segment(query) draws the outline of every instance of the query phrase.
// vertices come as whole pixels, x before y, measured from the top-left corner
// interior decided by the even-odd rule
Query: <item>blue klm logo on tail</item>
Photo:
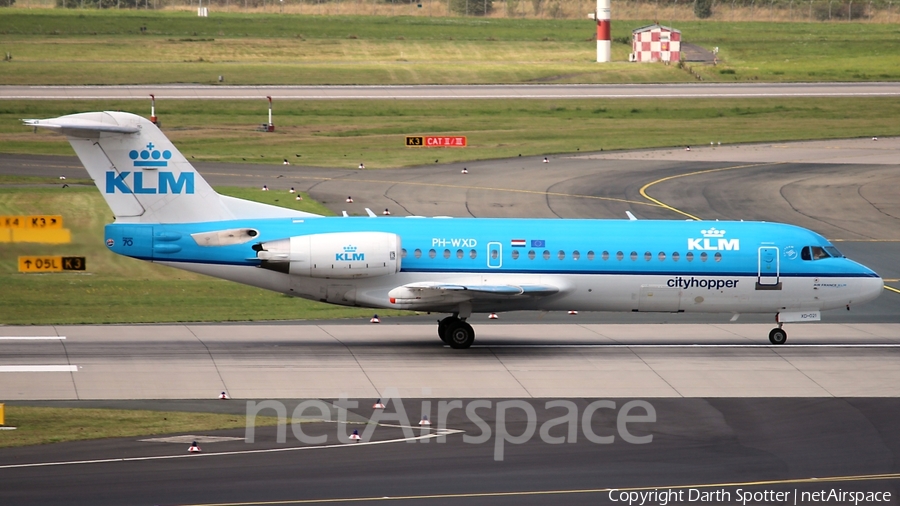
[[[117,191],[124,194],[194,194],[194,172],[179,173],[177,179],[172,171],[157,171],[157,184],[152,187],[152,182],[143,180],[145,173],[139,170],[134,172],[124,171],[117,173],[113,171],[106,171],[106,193],[111,194]],[[142,151],[133,150],[129,151],[129,157],[133,162],[133,166],[137,168],[159,168],[168,166],[168,160],[172,158],[172,153],[168,150],[161,151],[154,149],[155,145],[151,142]],[[126,180],[132,175],[130,187]]]
[[[134,167],[167,167],[168,161],[172,155],[169,150],[160,151],[155,149],[152,142],[146,146],[147,148],[139,152],[136,150],[132,150],[129,152],[129,156],[134,162]]]

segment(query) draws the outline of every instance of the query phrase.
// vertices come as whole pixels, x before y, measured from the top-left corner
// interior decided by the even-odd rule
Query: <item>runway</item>
[[[900,83],[861,82],[857,83],[732,83],[728,84],[700,83],[681,84],[569,85],[430,85],[404,86],[270,86],[178,85],[78,86],[0,86],[0,100],[53,100],[146,99],[151,92],[159,99],[216,100],[255,99],[271,96],[275,99],[307,100],[388,99],[402,100],[451,99],[537,99],[610,98],[736,98],[773,97],[873,97],[900,96]]]
[[[202,435],[233,439],[221,442],[201,442],[202,454],[188,455],[185,442],[167,443],[128,438],[0,450],[0,479],[16,485],[0,487],[2,503],[35,505],[212,504],[499,504],[628,504],[618,492],[684,491],[665,504],[699,504],[686,494],[704,492],[718,493],[703,504],[855,504],[851,502],[803,500],[803,493],[839,490],[856,494],[881,494],[878,501],[864,499],[856,504],[898,504],[900,440],[895,431],[900,404],[897,399],[652,399],[627,413],[637,417],[656,416],[629,421],[622,430],[617,421],[627,404],[620,399],[599,409],[591,400],[574,399],[567,407],[548,405],[544,400],[462,399],[437,424],[437,403],[412,398],[390,404],[380,416],[365,402],[354,408],[341,401],[324,401],[336,421],[342,405],[349,424],[303,422],[301,436],[326,437],[317,444],[304,443],[289,430],[281,443],[274,428],[255,428],[253,442],[244,442],[245,430],[220,431]],[[208,401],[192,403],[188,410],[228,412],[244,415],[244,403]],[[400,413],[412,418],[411,425],[388,422],[376,427],[357,422]],[[184,403],[159,401],[142,404],[153,409],[185,409]],[[431,412],[436,425],[422,430],[415,421],[421,412]],[[370,432],[361,443],[340,443],[354,428],[364,433]],[[80,403],[82,405],[132,408],[134,403]],[[559,420],[570,409],[579,416],[571,426]],[[740,501],[738,494],[754,493],[759,500]],[[780,500],[762,500],[777,493],[791,494]],[[297,402],[284,401],[288,413],[294,412]],[[466,413],[477,402],[476,418]]]
[[[451,350],[438,340],[434,324],[347,325],[338,322],[304,325],[185,325],[0,327],[0,335],[20,339],[0,339],[0,363],[20,370],[0,373],[0,388],[6,400],[65,399],[75,400],[124,399],[213,399],[223,390],[236,399],[297,398],[380,398],[392,391],[404,398],[512,398],[821,397],[900,397],[900,324],[814,324],[789,326],[790,345],[768,346],[767,334],[772,324],[655,324],[641,325],[591,324],[500,324],[477,318],[472,320],[478,335],[475,348],[465,351]],[[55,336],[59,339],[21,339],[33,336]]]

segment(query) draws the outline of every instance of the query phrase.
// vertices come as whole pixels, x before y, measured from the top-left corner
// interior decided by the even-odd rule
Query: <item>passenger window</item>
[[[513,260],[517,260],[519,257],[519,251],[517,250],[512,250],[511,255],[511,256]]]
[[[544,250],[542,256],[544,260],[549,260],[550,256],[550,252],[548,250]]]
[[[559,250],[558,253],[558,259],[560,260],[564,260],[566,256],[566,254],[563,250]]]
[[[536,255],[536,254],[534,250],[530,250],[527,255],[529,260],[534,260]]]
[[[456,253],[457,260],[458,259],[462,259],[464,256],[464,251],[460,249],[458,249]]]
[[[718,253],[715,253],[714,258],[716,262],[721,262],[722,258],[722,254],[720,252],[716,252]]]
[[[618,261],[622,261],[624,259],[624,255],[622,251],[618,251],[616,254],[616,257]]]
[[[421,250],[417,248],[417,249],[414,250],[414,257],[417,259],[421,258],[422,254]]]
[[[607,261],[609,258],[609,252],[607,251],[603,251],[601,255],[602,260]]]
[[[664,261],[666,258],[666,254],[663,252],[659,252],[658,257],[658,258],[660,261]]]
[[[593,261],[595,258],[595,254],[593,251],[589,251],[587,254],[587,258],[589,261]]]
[[[636,261],[638,257],[638,255],[636,251],[632,251],[630,255],[630,259],[633,261]]]
[[[449,259],[451,255],[451,251],[449,249],[445,249],[443,253],[444,260],[445,259]]]
[[[708,258],[708,254],[706,252],[702,252],[700,256],[700,258],[702,262],[706,262]]]
[[[406,258],[407,256],[407,251],[404,247],[402,250],[401,248],[401,258]]]
[[[436,252],[434,249],[430,249],[428,254],[429,256],[429,258],[434,259],[436,256]]]
[[[652,257],[652,253],[648,251],[646,253],[645,251],[644,257],[645,261],[651,261]]]
[[[572,254],[572,259],[576,261],[580,259],[580,254],[578,250],[575,250]]]
[[[477,252],[475,249],[471,249],[469,255],[471,259],[476,259],[477,257]]]
[[[677,262],[680,258],[680,254],[677,252],[673,252],[671,256],[672,260],[675,262]]]
[[[692,262],[694,258],[694,256],[693,252],[688,252],[685,257],[688,262]]]

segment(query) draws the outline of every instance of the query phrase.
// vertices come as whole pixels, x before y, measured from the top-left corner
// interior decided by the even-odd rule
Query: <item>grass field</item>
[[[711,141],[730,143],[900,134],[900,102],[892,98],[788,98],[760,99],[584,100],[332,101],[280,101],[275,104],[276,133],[255,132],[255,126],[266,118],[266,101],[165,101],[157,104],[164,131],[190,160],[267,163],[279,164],[287,157],[296,165],[354,168],[362,160],[368,168],[398,167],[458,161],[569,152],[705,144]],[[19,153],[73,154],[66,140],[55,134],[41,130],[36,134],[21,125],[21,118],[43,118],[88,110],[125,110],[147,115],[147,101],[108,102],[0,101],[0,152]],[[404,136],[413,134],[467,135],[469,148],[440,150],[405,147]]]
[[[586,20],[448,18],[444,17],[328,16],[222,13],[203,20],[189,12],[10,10],[0,17],[0,51],[12,53],[13,61],[1,63],[0,84],[90,84],[215,83],[222,74],[226,84],[394,84],[691,82],[696,78],[675,66],[627,63],[631,29],[651,23],[647,20],[615,20],[613,27],[613,64],[597,65],[593,23]],[[848,23],[808,23],[679,21],[685,40],[709,48],[720,47],[721,66],[696,68],[706,81],[855,81],[900,79],[900,31],[896,24]]]
[[[6,426],[17,427],[16,430],[0,431],[0,448],[4,448],[72,441],[106,438],[148,436],[164,434],[186,433],[242,428],[247,424],[245,416],[221,414],[103,409],[80,409],[14,406],[6,405]],[[256,420],[256,426],[270,426],[277,424],[277,418],[260,416]]]

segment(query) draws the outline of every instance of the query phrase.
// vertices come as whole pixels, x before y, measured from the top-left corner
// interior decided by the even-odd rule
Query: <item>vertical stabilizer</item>
[[[149,223],[201,222],[234,219],[234,214],[223,199],[209,185],[157,127],[145,118],[125,112],[91,112],[43,120],[24,120],[26,125],[54,129],[66,135],[73,148],[112,210],[118,221]]]

